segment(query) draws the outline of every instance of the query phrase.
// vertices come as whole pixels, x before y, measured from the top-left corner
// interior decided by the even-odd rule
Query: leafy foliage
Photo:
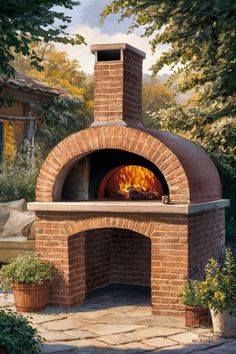
[[[185,0],[181,1],[163,0],[114,0],[104,10],[101,16],[105,17],[113,13],[121,13],[121,20],[131,16],[133,20],[130,30],[143,26],[144,36],[149,37],[153,52],[157,49],[157,44],[168,44],[171,48],[163,53],[152,68],[154,75],[166,65],[176,70],[169,81],[171,88],[175,88],[176,92],[187,92],[191,89],[194,93],[187,106],[183,107],[173,104],[169,107],[152,112],[154,125],[161,128],[181,135],[200,144],[211,156],[218,167],[222,181],[224,197],[231,198],[231,209],[226,211],[228,236],[236,237],[236,197],[236,163],[235,139],[236,123],[236,30],[236,2],[229,0]]]
[[[3,265],[0,271],[0,281],[2,289],[6,291],[11,287],[12,283],[25,283],[42,284],[46,281],[51,281],[55,274],[55,269],[53,265],[54,264],[43,262],[32,253],[29,253],[23,256],[19,256],[15,259],[12,260],[9,264]]]
[[[150,79],[152,80],[145,80],[143,85],[142,94],[143,121],[144,125],[148,126],[152,126],[156,125],[152,118],[156,113],[159,109],[169,107],[174,101],[172,95],[172,94],[164,85],[160,84],[158,80]]]
[[[200,293],[203,300],[215,313],[220,312],[224,310],[228,310],[231,312],[236,312],[236,265],[232,251],[230,249],[226,249],[224,262],[222,264],[218,261],[213,258],[210,259],[205,269],[206,273],[206,277],[204,281],[200,285]]]
[[[236,129],[236,125],[233,117],[225,116],[211,123],[208,122],[207,116],[203,114],[195,107],[182,106],[177,104],[175,104],[167,108],[162,108],[158,111],[152,114],[153,125],[156,127],[173,132],[197,143],[210,155],[217,167],[219,172],[223,189],[223,197],[231,200],[230,208],[226,208],[226,231],[228,240],[232,241],[236,240],[236,148],[235,143]]]
[[[33,108],[35,112],[42,119],[38,121],[36,135],[36,140],[40,145],[44,156],[54,146],[60,141],[73,132],[80,130],[88,126],[92,119],[93,99],[93,92],[90,81],[88,83],[86,74],[82,71],[78,60],[70,60],[66,52],[58,52],[52,44],[46,44],[42,42],[33,47],[37,51],[43,59],[44,70],[40,72],[33,68],[30,64],[29,58],[25,57],[20,54],[16,55],[15,60],[13,64],[16,70],[33,77],[48,85],[57,89],[65,90],[66,94],[45,103],[35,104]],[[44,144],[46,140],[49,144]]]
[[[39,122],[35,137],[41,148],[41,151],[44,156],[57,144],[67,136],[86,127],[89,123],[90,114],[86,115],[87,110],[84,103],[81,99],[75,97],[63,96],[65,97],[56,98],[49,102],[42,105],[38,105],[33,108],[41,118]],[[44,142],[47,141],[47,144]]]
[[[70,17],[65,15],[63,11],[58,11],[57,5],[67,9],[71,9],[75,6],[79,5],[79,2],[72,0],[43,0],[30,2],[26,0],[17,1],[13,0],[6,0],[0,2],[0,74],[6,76],[10,76],[14,75],[14,69],[10,62],[14,59],[14,53],[21,53],[30,58],[30,64],[34,66],[39,70],[42,70],[42,58],[38,56],[35,50],[31,48],[31,43],[37,43],[43,40],[47,43],[52,41],[67,44],[69,43],[73,45],[84,43],[83,37],[77,34],[73,36],[66,32],[67,26],[71,21]],[[55,25],[56,22],[61,24]]]
[[[184,78],[180,86],[181,91],[185,91],[198,86],[205,86],[207,98],[215,98],[220,97],[225,98],[232,95],[236,90],[236,83],[234,79],[236,72],[236,63],[235,59],[236,53],[235,31],[236,25],[236,5],[234,1],[228,0],[204,0],[200,3],[196,0],[185,0],[181,1],[163,0],[144,0],[140,1],[128,0],[115,0],[104,9],[103,18],[109,14],[121,12],[121,19],[128,17],[133,17],[133,22],[131,29],[137,27],[144,26],[144,36],[148,37],[152,36],[151,43],[154,52],[158,44],[171,44],[171,49],[163,54],[152,68],[155,75],[164,65],[175,66],[179,64],[183,65],[177,70],[181,72]]]
[[[81,70],[79,60],[70,60],[66,52],[58,51],[56,50],[54,44],[41,42],[36,45],[31,45],[31,47],[38,55],[42,59],[41,63],[44,69],[40,71],[30,65],[30,59],[20,54],[15,55],[15,59],[12,64],[16,70],[22,72],[39,80],[52,87],[58,88],[64,90],[68,93],[74,96],[82,97],[85,91],[85,83],[86,77],[85,73]]]
[[[179,295],[181,300],[184,305],[189,306],[194,306],[205,307],[206,304],[204,302],[199,293],[199,289],[201,282],[197,280],[189,280],[182,288],[180,291]]]
[[[43,342],[43,340],[39,335],[36,329],[32,327],[31,323],[27,318],[20,314],[14,312],[10,310],[0,310],[0,345],[8,352],[6,353],[16,354],[20,353],[25,354],[39,354],[41,351],[40,347]]]
[[[36,157],[36,162],[33,166],[29,166],[26,160],[26,155],[20,152],[18,152],[13,160],[8,161],[8,160],[3,161],[0,167],[0,202],[8,202],[13,200],[24,199],[28,201],[35,201],[35,189],[36,181],[41,161],[40,157]]]

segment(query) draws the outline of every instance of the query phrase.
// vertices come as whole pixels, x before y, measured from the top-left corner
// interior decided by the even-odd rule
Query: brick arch
[[[66,176],[74,161],[79,158],[94,151],[102,149],[118,149],[134,153],[143,157],[152,162],[162,173],[169,187],[170,197],[173,202],[180,202],[185,203],[189,202],[190,194],[187,176],[181,163],[174,153],[162,142],[148,133],[132,128],[120,126],[105,126],[101,127],[93,127],[76,133],[68,137],[58,144],[49,154],[42,167],[38,178],[36,192],[36,200],[40,202],[45,202],[60,201],[60,193],[55,193],[56,189],[60,191],[64,182]]]
[[[152,221],[139,217],[133,216],[132,218],[128,217],[120,216],[97,216],[91,215],[91,216],[74,221],[69,221],[65,224],[64,228],[65,230],[65,234],[69,237],[81,232],[92,230],[109,228],[122,229],[133,231],[141,235],[151,238],[155,225]]]

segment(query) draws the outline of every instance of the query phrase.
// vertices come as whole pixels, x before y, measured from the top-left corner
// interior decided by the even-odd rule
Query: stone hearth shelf
[[[142,213],[159,214],[157,213],[166,214],[193,214],[220,208],[224,208],[230,205],[229,200],[223,199],[214,201],[194,204],[164,204],[158,201],[92,201],[70,202],[37,202],[27,203],[28,210],[40,211],[57,212],[94,212],[123,213]]]

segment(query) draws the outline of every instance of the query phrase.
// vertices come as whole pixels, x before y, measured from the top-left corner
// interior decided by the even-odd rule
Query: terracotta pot
[[[231,315],[227,310],[220,312],[219,311],[216,315],[212,309],[210,309],[212,320],[213,328],[213,332],[219,335],[221,335],[227,337],[236,337],[236,316]]]
[[[210,322],[210,316],[209,309],[207,308],[198,307],[186,306],[185,311],[185,323],[186,327],[192,327],[209,326]]]
[[[14,283],[13,286],[13,292],[15,303],[16,309],[21,312],[34,312],[39,311],[45,308],[47,304],[48,300],[48,296],[49,292],[50,283],[49,281],[45,283],[40,285],[36,285],[31,283]]]

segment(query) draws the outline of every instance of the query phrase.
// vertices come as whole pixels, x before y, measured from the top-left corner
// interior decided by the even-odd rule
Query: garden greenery
[[[189,280],[181,289],[179,295],[182,303],[187,306],[196,307],[206,307],[204,302],[200,295],[199,294],[200,281],[196,280]]]
[[[226,249],[225,254],[225,260],[221,263],[217,260],[211,257],[205,269],[206,276],[204,281],[200,282],[199,289],[199,296],[202,300],[205,303],[216,313],[226,310],[236,315],[236,263],[232,252],[230,249]]]
[[[41,165],[41,159],[37,157],[33,166],[28,163],[26,159],[26,154],[18,152],[15,157],[11,160],[4,160],[0,166],[0,202],[8,202],[13,200],[24,199],[28,201],[35,201],[35,187],[40,165]]]
[[[14,312],[10,310],[0,310],[0,345],[7,353],[12,354],[37,354],[41,353],[41,344],[43,343],[43,339],[39,335],[36,329],[33,328],[30,322],[27,318],[20,314]]]
[[[91,116],[91,110],[87,108],[85,101],[78,97],[65,96],[63,97],[56,98],[46,103],[38,105],[35,105],[34,109],[37,113],[37,114],[41,119],[38,124],[38,129],[37,127],[35,138],[40,146],[43,157],[56,145],[62,140],[69,135],[75,132],[82,130],[90,124]],[[44,142],[47,141],[47,144]]]
[[[75,45],[84,43],[84,39],[80,34],[71,35],[67,30],[68,25],[71,21],[71,17],[65,13],[72,9],[80,3],[78,1],[68,0],[47,0],[33,1],[23,0],[19,1],[11,0],[0,1],[0,21],[1,25],[0,38],[0,51],[1,55],[0,68],[0,74],[6,76],[14,76],[14,69],[11,64],[15,53],[20,53],[30,58],[30,64],[42,71],[42,58],[31,48],[31,44],[41,42],[43,39],[46,43],[53,42]],[[14,47],[14,52],[11,51]]]
[[[7,291],[11,287],[13,283],[25,283],[42,284],[48,281],[52,280],[55,275],[55,268],[53,264],[44,262],[36,257],[34,253],[28,253],[23,256],[19,256],[15,259],[12,260],[9,264],[3,265],[0,271],[0,284],[3,291]]]
[[[173,69],[169,82],[171,88],[178,92],[190,93],[192,97],[184,107],[175,105],[153,112],[156,126],[174,133],[179,134],[199,144],[211,155],[219,170],[223,188],[223,197],[231,199],[231,207],[226,210],[226,228],[228,240],[236,242],[236,153],[235,142],[236,120],[236,67],[235,63],[236,51],[236,19],[236,10],[235,1],[229,0],[184,0],[180,1],[166,0],[113,0],[107,5],[102,14],[103,18],[111,14],[120,14],[121,21],[130,17],[132,21],[130,29],[138,28],[143,30],[143,36],[150,38],[150,42],[153,52],[159,49],[158,45],[166,45],[166,50],[160,55],[151,69],[154,75],[158,74],[161,69],[166,65]]]

